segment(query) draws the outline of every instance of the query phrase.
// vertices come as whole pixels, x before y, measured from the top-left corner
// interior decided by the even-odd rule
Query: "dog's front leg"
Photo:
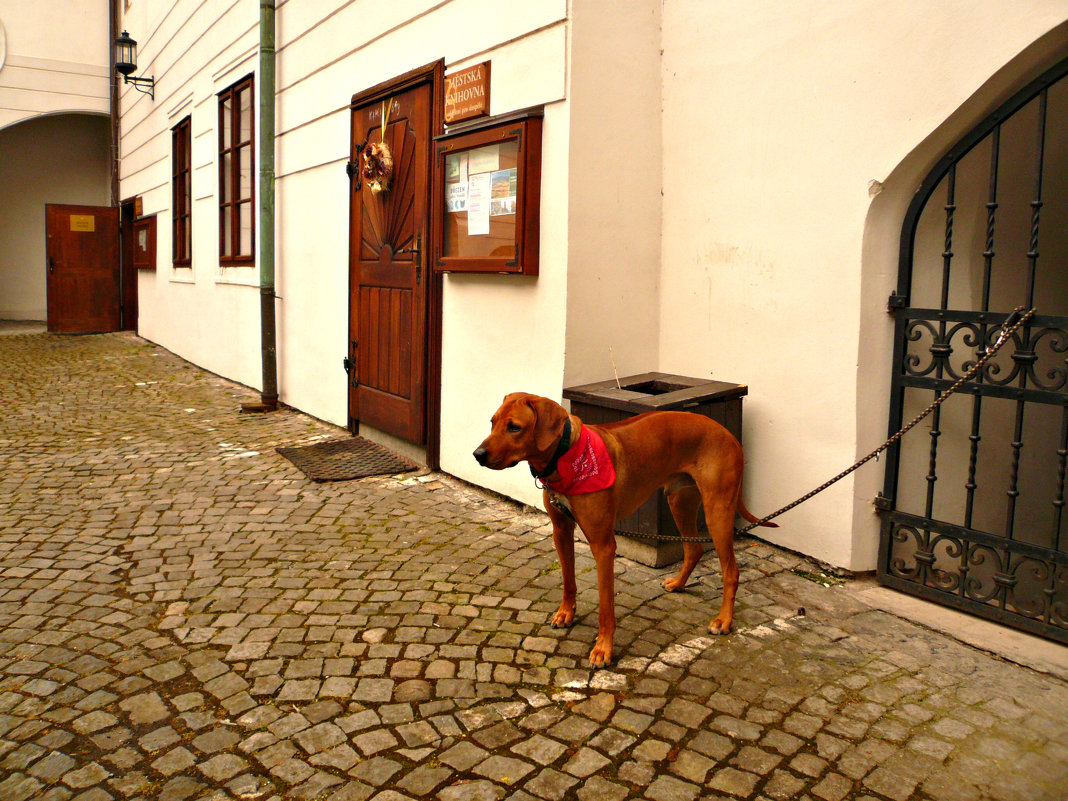
[[[543,493],[544,505],[553,525],[553,540],[558,556],[561,568],[563,584],[563,597],[559,608],[550,621],[552,628],[567,628],[571,626],[575,615],[577,590],[575,577],[574,536],[575,523],[558,510],[550,503],[548,493]]]
[[[589,531],[584,528],[596,565],[599,604],[598,613],[598,634],[593,648],[590,654],[590,664],[595,668],[605,667],[612,663],[614,634],[616,627],[616,619],[614,601],[614,562],[616,550],[615,538],[611,518],[591,526]]]

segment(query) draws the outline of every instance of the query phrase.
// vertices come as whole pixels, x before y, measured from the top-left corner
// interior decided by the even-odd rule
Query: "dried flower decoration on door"
[[[389,190],[393,174],[393,158],[389,148],[385,141],[391,100],[385,100],[382,105],[381,142],[368,144],[361,150],[364,162],[363,171],[363,177],[366,181],[372,193],[376,195]]]

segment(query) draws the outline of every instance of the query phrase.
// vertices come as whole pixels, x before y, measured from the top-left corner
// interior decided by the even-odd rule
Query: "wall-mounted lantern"
[[[154,77],[145,78],[131,76],[137,68],[136,55],[137,42],[130,37],[127,31],[123,30],[121,34],[115,41],[115,69],[124,76],[124,82],[133,84],[137,90],[150,95],[154,101]]]

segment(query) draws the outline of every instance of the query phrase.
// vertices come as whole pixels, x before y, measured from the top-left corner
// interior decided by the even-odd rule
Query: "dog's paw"
[[[664,579],[661,585],[669,592],[674,592],[682,590],[686,587],[686,580],[680,580],[677,576]]]
[[[708,629],[709,633],[713,635],[725,635],[730,633],[731,627],[731,621],[724,621],[718,617],[710,622]]]
[[[552,629],[563,628],[570,628],[573,624],[575,613],[574,607],[569,607],[561,606],[561,608],[554,614],[550,620],[550,624]]]
[[[612,646],[611,642],[604,644],[601,638],[599,638],[590,654],[589,660],[591,666],[595,669],[608,668],[612,663]]]

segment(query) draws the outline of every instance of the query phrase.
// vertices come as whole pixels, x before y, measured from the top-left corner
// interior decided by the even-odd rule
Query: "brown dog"
[[[608,488],[573,492],[566,486],[559,493],[544,489],[543,500],[553,525],[553,538],[563,572],[563,601],[551,620],[553,628],[572,625],[575,614],[574,530],[576,521],[588,540],[596,564],[599,602],[598,635],[589,660],[595,668],[611,663],[616,622],[614,603],[614,522],[633,513],[660,486],[665,490],[674,519],[684,537],[696,540],[698,510],[703,502],[706,521],[720,561],[723,581],[722,607],[708,627],[712,634],[727,634],[731,627],[739,573],[733,547],[735,514],[740,513],[747,521],[757,522],[740,499],[743,459],[742,449],[736,438],[719,424],[703,416],[685,412],[651,412],[611,424],[588,426],[605,444],[600,451],[589,444],[577,470],[604,479],[603,470],[614,471],[614,480]],[[551,399],[524,393],[509,394],[491,418],[491,433],[474,452],[477,462],[492,469],[505,469],[527,460],[533,473],[548,485],[570,478],[567,459],[583,447],[583,423]],[[678,576],[663,581],[668,591],[682,590],[705,549],[698,542],[684,541],[684,560]],[[565,496],[573,518],[551,501],[557,494]],[[612,465],[603,464],[605,451]]]

